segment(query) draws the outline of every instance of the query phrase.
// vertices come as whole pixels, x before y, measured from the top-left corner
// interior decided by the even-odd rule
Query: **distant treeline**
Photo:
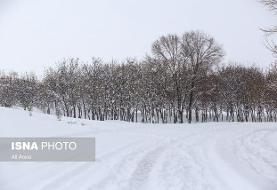
[[[31,110],[35,107],[43,110],[45,113],[77,118],[83,118],[93,120],[119,120],[132,122],[163,123],[203,122],[212,121],[229,121],[248,122],[277,121],[277,63],[264,71],[254,66],[250,67],[235,65],[221,66],[224,53],[221,46],[217,44],[213,38],[201,32],[186,32],[182,36],[172,35],[163,36],[153,43],[151,54],[146,56],[143,60],[127,59],[121,63],[115,62],[105,62],[94,57],[91,62],[85,64],[77,58],[67,58],[59,62],[55,68],[49,68],[45,73],[42,79],[38,80],[34,74],[26,74],[20,77],[17,73],[1,74],[0,83],[0,105],[6,107],[21,106],[26,110]]]

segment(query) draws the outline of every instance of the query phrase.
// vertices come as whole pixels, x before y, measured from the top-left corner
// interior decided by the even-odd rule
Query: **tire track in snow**
[[[154,145],[157,147],[146,154],[144,156],[137,164],[136,168],[133,173],[132,176],[129,180],[129,184],[127,188],[125,188],[129,190],[136,189],[152,189],[150,184],[153,180],[151,179],[154,177],[159,178],[157,174],[153,176],[153,170],[160,166],[157,164],[164,164],[159,162],[160,158],[165,155],[165,153],[172,149],[174,146],[175,142],[183,141],[190,138],[195,136],[199,134],[194,132],[193,132],[186,135],[173,138],[158,137],[156,137],[160,139],[158,143]]]
[[[106,171],[103,176],[102,174],[99,178],[98,174],[97,179],[92,175],[93,180],[87,181],[83,186],[84,189],[111,189],[111,186],[115,187],[115,184],[124,184],[125,178],[128,171],[129,164],[132,164],[134,161],[143,150],[145,146],[145,145],[141,143],[137,143],[137,146],[132,147],[128,152],[126,148],[124,154],[123,154],[119,157],[117,157],[111,166],[111,167],[108,172]],[[93,172],[104,170],[105,169],[100,167],[96,169],[98,170],[96,171],[94,170]],[[85,176],[84,172],[80,177],[81,179],[82,175],[84,178]],[[74,179],[78,181],[78,178]],[[88,175],[89,173],[91,171],[88,171]]]
[[[97,185],[93,185],[88,189],[127,189],[125,190],[133,189],[137,189],[141,188],[147,184],[152,169],[155,165],[160,156],[168,147],[169,138],[159,136],[150,134],[136,134],[144,138],[146,137],[150,140],[148,144],[142,143],[140,147],[132,153],[129,154],[115,165],[112,171],[114,171],[104,178]],[[134,134],[133,132],[129,134]]]
[[[202,175],[203,166],[193,158],[191,154],[193,149],[197,144],[201,144],[203,139],[207,137],[205,135],[197,133],[192,133],[185,136],[180,136],[176,138],[172,138],[163,143],[155,149],[145,155],[143,159],[138,163],[136,168],[130,180],[129,185],[127,189],[151,189],[156,188],[159,184],[154,185],[150,183],[153,181],[158,181],[165,184],[157,189],[169,189],[170,187],[174,187],[173,189],[177,189],[171,184],[167,184],[170,182],[167,177],[174,177],[173,182],[177,178],[183,180],[179,180],[180,184],[178,187],[181,189],[194,189],[197,184],[196,178],[192,179],[184,178],[188,172],[188,168],[193,166],[193,170],[201,171],[196,176],[200,173],[201,177],[197,178],[198,180],[204,177]],[[189,186],[186,182],[190,182],[194,179],[194,185],[191,186],[193,188],[188,188]],[[208,189],[209,185],[206,183],[202,184],[203,189]],[[173,175],[175,174],[170,172],[174,170],[180,175]],[[179,168],[183,168],[179,172],[174,168]],[[173,153],[177,154],[173,157],[169,155]],[[161,171],[157,172],[157,168],[162,168]],[[166,167],[168,166],[172,166],[173,163],[174,167]],[[194,141],[190,141],[192,137]],[[177,152],[173,151],[177,149]]]
[[[277,185],[277,153],[275,149],[267,143],[266,139],[268,135],[272,134],[272,130],[266,129],[262,129],[264,130],[260,130],[252,132],[241,138],[239,142],[242,147],[241,153],[243,158],[248,164],[257,174],[266,178],[272,182],[273,184]]]
[[[135,170],[133,173],[131,178],[129,182],[129,187],[126,189],[131,189],[129,190],[136,189],[143,189],[144,185],[146,185],[151,171],[156,163],[157,159],[158,159],[165,149],[166,148],[164,145],[158,147],[145,155],[143,159],[139,161]]]
[[[75,165],[77,166],[72,167],[72,165],[70,164],[60,169],[64,169],[66,171],[59,172],[51,178],[45,183],[40,185],[39,187],[35,187],[34,189],[43,189],[47,190],[52,189],[60,189],[69,184],[70,184],[70,180],[68,180],[75,177],[73,176],[77,176],[81,174],[79,173],[83,173],[87,170],[92,169],[90,168],[95,168],[95,171],[97,171],[97,163],[101,160],[105,160],[105,162],[112,164],[112,160],[113,160],[115,156],[123,154],[125,154],[126,150],[126,149],[131,148],[137,145],[138,142],[133,142],[133,143],[126,145],[115,150],[107,153],[98,159],[93,163],[71,163]]]
[[[156,172],[159,177],[160,184],[156,184],[155,186],[159,186],[159,189],[164,189],[168,190],[170,189],[175,190],[179,189],[194,190],[202,189],[209,190],[215,190],[217,187],[213,186],[215,177],[211,172],[209,167],[204,160],[206,158],[203,154],[202,149],[203,149],[202,144],[205,143],[207,138],[208,138],[208,134],[201,134],[192,135],[189,137],[184,137],[176,139],[171,142],[171,148],[163,154],[164,159],[162,161],[161,166]],[[219,178],[215,178],[218,180]]]

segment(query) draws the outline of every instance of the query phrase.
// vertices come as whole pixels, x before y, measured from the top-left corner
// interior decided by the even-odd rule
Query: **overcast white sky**
[[[0,0],[0,69],[22,71],[34,71],[41,75],[44,69],[65,57],[71,56],[89,60],[91,56],[102,57],[106,60],[117,59],[123,59],[127,57],[143,58],[146,53],[150,53],[151,45],[159,36],[170,33],[181,34],[185,31],[200,30],[213,36],[224,48],[227,55],[225,62],[234,61],[249,65],[254,63],[262,67],[267,67],[273,60],[271,53],[264,47],[264,37],[259,28],[273,25],[276,21],[275,17],[256,0],[139,0],[22,0]]]

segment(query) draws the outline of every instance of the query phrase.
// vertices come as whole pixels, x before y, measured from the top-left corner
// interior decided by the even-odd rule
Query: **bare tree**
[[[264,29],[262,30],[266,33],[267,41],[266,39],[267,46],[273,53],[273,55],[277,56],[277,45],[275,41],[270,38],[272,35],[276,35],[277,33],[277,25],[273,26],[272,28]],[[277,0],[262,0],[262,3],[266,6],[272,11],[273,11],[274,14],[277,14]]]
[[[268,7],[269,7],[269,9],[276,12],[277,10],[277,0],[262,0],[263,3]]]
[[[188,71],[188,92],[189,90],[188,97],[188,108],[187,106],[188,114],[188,122],[191,123],[192,119],[192,109],[199,96],[200,91],[198,90],[201,84],[213,68],[213,66],[219,63],[224,55],[222,48],[217,44],[213,38],[203,33],[199,32],[187,32],[182,37],[182,59],[185,64]]]
[[[182,48],[180,38],[176,35],[166,35],[168,36],[163,36],[152,45],[152,52],[154,56],[153,61],[158,63],[157,67],[161,67],[164,71],[165,76],[166,74],[167,82],[171,83],[172,88],[165,89],[168,90],[167,95],[172,90],[173,107],[177,107],[177,110],[173,110],[174,118],[174,122],[177,122],[179,120],[180,123],[183,123],[184,97],[185,91],[184,93],[185,88],[183,88],[182,82],[186,81],[184,78],[185,63],[182,59]]]

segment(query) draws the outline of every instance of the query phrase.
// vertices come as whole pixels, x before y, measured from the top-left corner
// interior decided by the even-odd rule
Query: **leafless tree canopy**
[[[277,10],[277,0],[262,0],[263,3],[271,10],[276,12]]]
[[[267,29],[263,29],[263,30],[267,35],[267,44],[268,48],[272,51],[275,56],[277,56],[277,46],[276,42],[269,37],[272,35],[276,35],[277,33],[277,25],[276,25],[272,27]],[[272,11],[275,13],[275,17],[277,13],[277,0],[262,0],[262,3]]]

